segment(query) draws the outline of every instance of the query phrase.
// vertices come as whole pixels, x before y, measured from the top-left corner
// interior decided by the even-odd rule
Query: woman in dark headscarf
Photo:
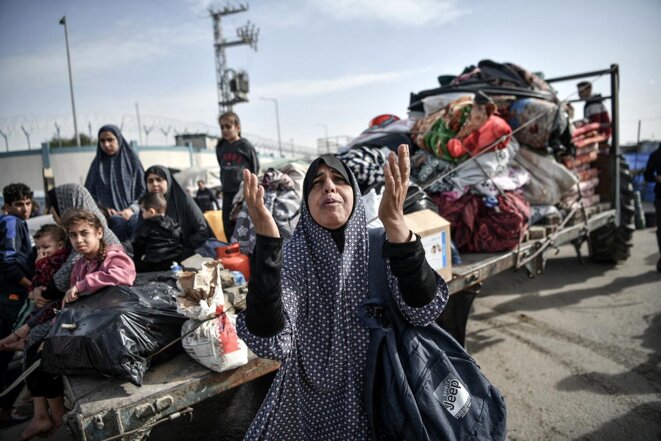
[[[85,209],[94,213],[100,220],[104,230],[103,240],[108,244],[120,244],[118,239],[108,226],[105,218],[87,189],[78,184],[64,184],[51,189],[47,194],[47,198],[48,204],[51,208],[51,213],[56,223],[60,224],[60,219],[68,209]],[[73,250],[64,264],[54,275],[53,282],[42,295],[45,300],[56,300],[63,297],[64,293],[69,289],[70,278],[73,265],[81,255]]]
[[[359,321],[358,308],[369,296],[368,279],[369,242],[364,208],[358,185],[353,175],[343,163],[331,155],[323,155],[311,164],[304,181],[304,195],[301,218],[291,239],[283,248],[276,224],[263,202],[264,191],[254,174],[244,171],[244,195],[258,237],[253,255],[246,310],[237,319],[238,334],[258,356],[279,360],[282,365],[266,398],[246,436],[249,440],[371,439],[364,398],[364,379],[370,331]],[[431,268],[426,261],[420,237],[410,232],[403,215],[403,205],[407,192],[410,167],[408,146],[400,145],[397,156],[392,152],[384,169],[387,186],[378,212],[387,237],[382,254],[388,263],[388,283],[402,315],[413,325],[427,325],[437,318],[448,300],[447,284]]]
[[[172,218],[180,225],[182,230],[184,251],[182,255],[182,259],[190,256],[209,239],[215,237],[199,207],[195,202],[172,177],[168,169],[160,165],[156,165],[148,168],[145,174],[147,190],[151,193],[163,193],[167,201],[166,215]]]
[[[136,200],[146,192],[143,167],[138,157],[124,138],[119,129],[113,125],[106,125],[99,129],[96,155],[91,165],[86,179],[85,186],[96,201],[106,207],[112,216],[119,215],[126,221],[139,212],[139,207]]]
[[[62,424],[64,409],[62,400],[63,390],[63,384],[60,376],[47,373],[39,366],[26,379],[27,386],[35,401],[35,417],[22,433],[22,439],[29,439],[36,435],[46,436],[50,432]],[[101,223],[104,232],[103,239],[106,244],[119,244],[119,240],[108,227],[105,218],[87,190],[79,184],[64,184],[54,188],[47,193],[47,199],[54,219],[59,225],[62,216],[70,209],[85,209],[94,213]],[[82,256],[77,252],[72,250],[66,261],[53,276],[53,280],[45,287],[37,287],[32,292],[33,300],[38,307],[42,307],[53,301],[62,299],[65,293],[70,287],[70,282],[73,265]],[[52,323],[47,321],[32,328],[26,339],[26,344],[24,350],[24,368],[30,367],[40,356],[39,346],[50,330]]]

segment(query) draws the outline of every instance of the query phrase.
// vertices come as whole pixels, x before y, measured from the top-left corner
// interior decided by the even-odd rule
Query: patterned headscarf
[[[139,158],[122,135],[120,129],[113,125],[105,125],[98,131],[99,137],[102,132],[110,132],[117,139],[119,146],[118,152],[111,156],[105,153],[98,142],[96,155],[91,165],[86,179],[85,186],[96,200],[106,207],[121,210],[127,208],[146,192],[144,177],[144,170]]]
[[[284,247],[282,278],[283,301],[296,335],[304,337],[296,341],[299,366],[314,386],[323,389],[332,389],[346,385],[351,376],[362,375],[361,365],[365,360],[355,360],[349,354],[364,353],[367,347],[369,336],[367,330],[359,321],[357,308],[368,296],[367,272],[368,260],[368,238],[364,206],[355,177],[340,161],[324,160],[325,164],[337,170],[338,164],[344,169],[341,173],[348,177],[354,193],[354,207],[350,218],[342,229],[344,248],[340,251],[332,232],[318,225],[311,216],[304,197],[299,222],[290,241]],[[310,174],[315,174],[319,164],[315,167],[310,166],[304,182],[311,182]]]
[[[85,209],[94,213],[100,221],[103,227],[104,233],[103,239],[107,245],[120,243],[115,234],[109,229],[105,218],[97,206],[87,189],[78,184],[63,184],[49,191],[47,195],[49,199],[49,205],[55,209],[57,214],[61,217],[70,209]],[[54,274],[54,280],[57,288],[61,291],[66,291],[69,287],[70,277],[74,262],[80,257],[79,253],[72,251],[64,265]]]

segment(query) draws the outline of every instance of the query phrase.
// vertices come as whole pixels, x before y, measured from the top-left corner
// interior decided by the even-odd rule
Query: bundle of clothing
[[[432,196],[437,205],[442,216],[451,223],[451,233],[453,242],[460,252],[470,252],[474,253],[510,251],[516,247],[527,230],[530,213],[530,206],[521,192],[517,191],[509,191],[487,199],[472,193],[467,193],[457,200],[448,194],[438,194]]]
[[[260,178],[260,183],[264,188],[265,192],[264,199],[265,206],[270,210],[277,225],[281,236],[284,241],[289,241],[300,216],[300,209],[302,198],[302,184],[305,173],[304,169],[294,164],[289,164],[280,169],[268,168]],[[233,201],[233,206],[231,218],[236,219],[236,225],[231,237],[231,243],[239,243],[242,254],[251,255],[256,242],[256,233],[248,212],[247,206],[244,202],[242,187],[243,182]]]
[[[507,122],[495,114],[496,106],[488,96],[478,91],[473,98],[469,96],[463,96],[455,100],[439,111],[433,114],[417,120],[413,128],[413,140],[417,145],[438,157],[451,162],[459,163],[471,156],[475,156],[487,150],[506,148],[512,131]]]

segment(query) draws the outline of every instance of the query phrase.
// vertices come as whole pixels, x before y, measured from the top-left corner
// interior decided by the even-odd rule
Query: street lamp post
[[[262,100],[265,100],[274,102],[275,106],[275,111],[277,128],[278,144],[279,149],[280,157],[283,157],[283,153],[281,139],[280,125],[279,118],[279,113],[278,100],[274,98],[261,97]]]
[[[81,145],[79,133],[77,127],[77,122],[75,106],[74,94],[73,87],[71,66],[69,46],[68,37],[68,33],[66,20],[66,16],[63,16],[59,23],[64,26],[65,36],[66,49],[67,53],[68,71],[69,75],[70,91],[72,105],[73,117],[74,129],[77,146],[80,147]]]

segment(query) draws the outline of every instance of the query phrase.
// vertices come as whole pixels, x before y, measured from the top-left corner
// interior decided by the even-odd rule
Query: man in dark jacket
[[[657,228],[656,233],[658,246],[660,255],[660,259],[657,263],[657,271],[661,272],[661,142],[659,148],[650,155],[644,173],[645,180],[648,182],[655,182],[655,200],[654,202],[656,214],[656,222]]]
[[[197,194],[194,199],[197,204],[202,211],[203,212],[214,210],[217,206],[216,200],[214,195],[212,191],[208,188],[207,188],[204,180],[200,180],[197,182],[198,188]]]
[[[162,271],[168,270],[173,262],[180,261],[183,249],[182,230],[175,220],[165,214],[167,207],[167,203],[162,193],[147,193],[139,199],[139,203],[143,221],[136,234],[132,245],[134,256],[134,260],[137,272]]]
[[[31,280],[35,256],[33,252],[26,220],[30,217],[32,205],[33,193],[27,185],[20,183],[13,183],[3,188],[4,204],[2,208],[4,213],[0,217],[0,340],[13,332],[13,327],[21,309],[26,301]],[[12,380],[6,376],[7,367],[13,356],[13,352],[0,351],[0,390],[5,388]],[[9,397],[3,397],[0,401],[0,421],[9,419],[9,412],[15,393]]]
[[[234,229],[235,221],[230,221],[230,213],[232,209],[232,202],[243,180],[242,170],[246,169],[255,174],[259,174],[259,163],[256,151],[249,141],[241,137],[241,127],[239,117],[233,112],[227,112],[220,116],[219,120],[222,136],[216,147],[216,153],[220,169],[223,194],[223,202],[222,211],[224,232],[229,241]]]

